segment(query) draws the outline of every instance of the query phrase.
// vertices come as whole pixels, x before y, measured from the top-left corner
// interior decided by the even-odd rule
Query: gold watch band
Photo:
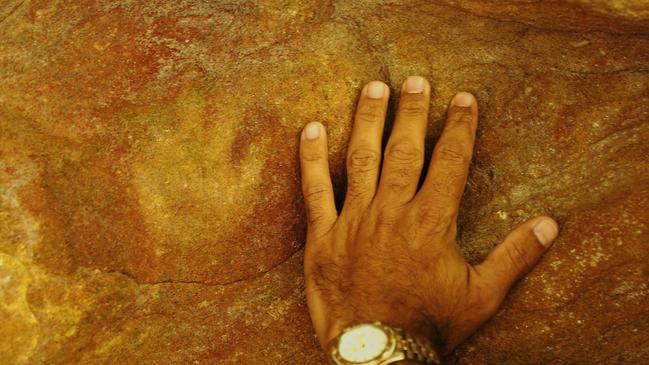
[[[416,339],[410,336],[401,329],[397,328],[394,328],[397,336],[397,346],[404,354],[407,360],[412,360],[428,365],[437,365],[442,364],[436,350]]]

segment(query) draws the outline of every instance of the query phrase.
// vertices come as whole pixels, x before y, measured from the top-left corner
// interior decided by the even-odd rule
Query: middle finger
[[[384,204],[393,205],[401,205],[411,200],[416,191],[424,160],[424,142],[428,116],[430,93],[430,85],[424,78],[417,76],[410,76],[403,84],[398,108],[393,129],[385,150],[384,161],[378,188],[376,199]]]

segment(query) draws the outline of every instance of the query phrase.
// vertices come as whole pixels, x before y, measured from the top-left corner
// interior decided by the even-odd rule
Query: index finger
[[[306,125],[301,134],[300,145],[301,182],[304,199],[307,210],[308,222],[307,234],[319,236],[328,231],[336,221],[337,216],[332,185],[329,170],[326,132],[324,127],[321,123],[313,122]]]
[[[459,209],[460,202],[464,189],[472,156],[478,117],[478,107],[474,96],[470,93],[460,92],[453,99],[449,108],[447,120],[443,131],[434,149],[426,178],[415,200],[423,204],[429,204],[434,201],[437,207],[446,211],[447,215],[455,218]]]

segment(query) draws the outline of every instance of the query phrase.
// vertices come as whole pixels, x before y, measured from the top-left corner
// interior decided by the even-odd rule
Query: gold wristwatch
[[[418,362],[422,364],[439,365],[440,359],[435,349],[410,336],[400,329],[387,326],[379,322],[368,322],[359,324],[346,328],[333,342],[330,349],[330,355],[335,365],[385,365],[405,360]]]

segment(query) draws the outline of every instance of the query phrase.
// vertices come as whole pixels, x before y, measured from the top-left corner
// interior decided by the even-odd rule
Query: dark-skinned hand
[[[306,289],[309,310],[316,333],[323,349],[347,326],[366,321],[381,321],[432,341],[444,353],[451,351],[496,312],[512,285],[532,268],[558,235],[558,224],[550,218],[543,216],[536,217],[518,226],[477,265],[467,264],[456,242],[458,212],[471,160],[478,119],[478,105],[473,95],[461,91],[451,101],[444,129],[434,149],[423,185],[418,189],[424,158],[424,142],[428,119],[430,85],[423,77],[411,76],[403,83],[393,128],[383,154],[381,144],[390,89],[381,81],[372,81],[363,88],[357,107],[346,159],[348,187],[341,212],[336,211],[328,163],[327,139],[324,126],[318,122],[309,123],[302,132],[300,146],[302,185],[308,217],[307,241],[304,262]]]

